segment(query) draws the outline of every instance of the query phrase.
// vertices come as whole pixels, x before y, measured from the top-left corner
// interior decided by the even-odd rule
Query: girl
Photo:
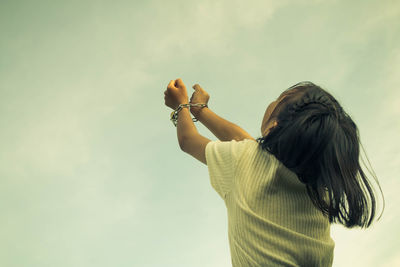
[[[266,109],[261,126],[261,137],[255,139],[238,126],[225,120],[214,113],[208,107],[209,94],[197,84],[193,86],[194,91],[189,104],[185,85],[180,78],[170,82],[165,93],[165,104],[174,109],[177,117],[177,135],[181,149],[207,165],[211,184],[224,201],[228,211],[228,233],[232,263],[233,267],[246,266],[332,266],[335,243],[330,235],[330,223],[339,223],[348,228],[357,227],[365,228],[370,226],[375,216],[376,204],[374,192],[359,162],[360,150],[359,133],[356,125],[334,97],[324,89],[310,82],[300,82],[287,89],[274,101]],[[214,133],[219,140],[212,141],[199,134],[189,113],[189,107],[192,115]],[[203,106],[189,106],[192,104],[203,104]]]

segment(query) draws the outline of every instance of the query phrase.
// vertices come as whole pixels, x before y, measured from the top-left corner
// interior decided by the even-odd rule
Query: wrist
[[[190,102],[181,101],[183,102],[179,102],[179,104],[178,104],[174,107],[171,108],[175,110],[176,110],[182,105],[182,108],[186,107],[184,106],[183,105],[188,105],[189,103]]]
[[[179,112],[180,114],[186,107],[189,112],[189,103],[182,103],[178,105],[172,112],[170,116],[170,120],[172,121],[176,128],[177,125],[178,117]]]
[[[208,108],[207,106],[203,107],[190,106],[190,111],[194,117],[198,120],[201,120],[202,115],[204,112],[204,110]]]

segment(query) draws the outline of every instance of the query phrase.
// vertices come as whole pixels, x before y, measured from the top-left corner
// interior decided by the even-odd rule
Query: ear
[[[266,127],[266,128],[263,133],[263,136],[265,136],[269,133],[271,128],[276,127],[278,124],[276,120],[274,120],[271,126]]]

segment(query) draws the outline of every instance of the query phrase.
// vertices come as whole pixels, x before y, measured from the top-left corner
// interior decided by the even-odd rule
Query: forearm
[[[178,115],[177,126],[177,135],[179,144],[181,148],[182,150],[183,148],[183,143],[184,139],[192,135],[197,134],[198,134],[198,131],[192,120],[189,109],[185,107],[180,111]]]
[[[219,140],[224,141],[229,141],[234,140],[239,141],[247,138],[254,139],[247,132],[237,125],[226,120],[216,114],[211,110],[207,107],[202,108],[197,110],[199,111],[194,112],[194,116],[215,135]]]

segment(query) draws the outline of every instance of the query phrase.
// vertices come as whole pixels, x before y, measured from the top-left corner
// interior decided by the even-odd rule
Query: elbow
[[[188,153],[188,150],[192,150],[193,144],[194,144],[193,141],[194,140],[199,136],[196,132],[195,134],[186,134],[178,138],[179,145],[181,150]]]
[[[187,153],[188,149],[190,149],[191,144],[192,146],[192,141],[194,137],[193,135],[187,135],[180,137],[178,141],[179,143],[180,148],[182,151]]]
[[[185,151],[185,144],[184,146],[185,142],[185,139],[187,138],[182,137],[180,138],[179,138],[178,142],[181,150],[184,151]]]

